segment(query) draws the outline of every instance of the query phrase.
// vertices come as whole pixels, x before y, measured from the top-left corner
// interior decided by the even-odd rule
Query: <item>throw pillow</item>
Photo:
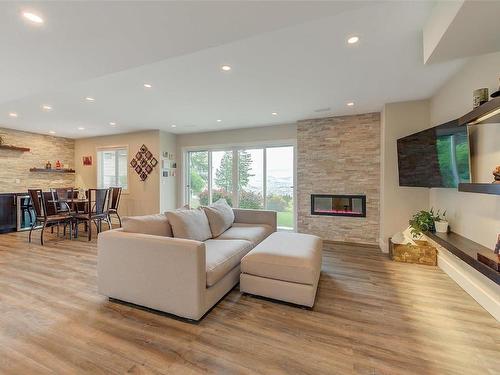
[[[224,232],[231,227],[234,221],[234,212],[225,199],[221,198],[218,201],[207,207],[202,207],[208,219],[211,231],[213,237],[218,237]]]
[[[172,227],[173,237],[180,238],[202,241],[212,238],[209,223],[206,215],[204,211],[199,209],[186,210],[185,208],[173,211],[167,211],[166,214],[169,221]]]
[[[162,214],[157,214],[153,215],[149,215],[129,217],[122,217],[122,227],[124,232],[137,233],[147,234],[151,235],[172,237],[172,229],[170,225],[166,215]]]

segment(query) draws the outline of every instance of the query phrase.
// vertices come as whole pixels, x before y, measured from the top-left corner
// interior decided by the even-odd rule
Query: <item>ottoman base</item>
[[[312,307],[314,304],[317,287],[319,279],[312,285],[303,284],[273,279],[247,274],[240,274],[240,291],[246,293],[270,298],[308,307]]]

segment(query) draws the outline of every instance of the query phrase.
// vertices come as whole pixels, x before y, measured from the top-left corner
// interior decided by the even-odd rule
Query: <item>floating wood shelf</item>
[[[500,195],[500,184],[492,183],[460,183],[458,189],[460,191],[465,192],[480,193],[487,194]]]
[[[500,97],[492,99],[478,107],[469,112],[458,119],[460,125],[474,124],[485,123],[500,123]]]
[[[75,170],[73,169],[59,169],[49,168],[51,169],[43,168],[32,168],[31,167],[30,172],[43,173],[75,173]]]
[[[14,146],[10,145],[0,145],[0,149],[11,150],[23,152],[29,152],[30,150],[30,148]]]
[[[434,241],[466,263],[490,279],[497,284],[500,285],[500,273],[494,269],[489,265],[485,264],[484,259],[488,259],[491,263],[498,262],[498,257],[492,250],[453,232],[445,233],[440,233],[426,232],[425,235],[430,239]],[[481,257],[483,261],[478,260]]]

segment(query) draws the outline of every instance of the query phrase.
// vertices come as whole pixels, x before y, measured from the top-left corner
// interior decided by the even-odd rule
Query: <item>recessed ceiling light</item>
[[[222,65],[221,68],[223,71],[230,71],[232,69],[230,65]]]
[[[357,36],[352,36],[347,39],[348,44],[355,44],[359,41],[359,37]]]
[[[85,128],[83,127],[78,127],[78,130],[83,131],[81,130],[85,130]]]
[[[220,119],[215,120],[218,122],[222,122],[222,120]]]
[[[55,134],[56,132],[52,130],[50,130],[49,133],[51,134]]]
[[[112,126],[116,126],[116,123],[114,122],[109,122],[109,125]]]
[[[176,128],[178,126],[174,124],[171,125],[172,128]]]
[[[279,114],[277,112],[273,112],[271,113],[273,116],[277,116]]]
[[[152,85],[148,83],[144,83],[143,86],[146,88],[152,88]]]
[[[22,13],[23,17],[32,22],[37,24],[41,24],[44,22],[42,18],[38,15],[34,13],[30,12],[24,12]]]
[[[89,102],[93,102],[96,100],[92,97],[86,97],[85,100]]]
[[[13,118],[17,118],[18,116],[18,114],[14,112],[11,112],[10,111],[9,116]]]
[[[52,106],[48,105],[42,105],[42,106],[41,108],[45,111],[50,111],[52,110]]]
[[[346,102],[347,106],[354,106],[354,102],[347,102],[347,104]]]

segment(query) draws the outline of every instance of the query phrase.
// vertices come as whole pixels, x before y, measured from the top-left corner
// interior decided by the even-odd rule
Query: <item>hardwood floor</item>
[[[217,373],[227,374],[498,374],[500,370],[500,324],[438,268],[394,263],[376,249],[342,245],[325,245],[322,274],[316,304],[312,311],[240,294],[237,287],[231,292],[197,325],[122,304],[110,302],[96,291],[96,244],[82,239],[75,241],[61,240],[47,234],[46,245],[28,244],[26,233],[0,235],[0,374],[86,373],[183,374]]]

